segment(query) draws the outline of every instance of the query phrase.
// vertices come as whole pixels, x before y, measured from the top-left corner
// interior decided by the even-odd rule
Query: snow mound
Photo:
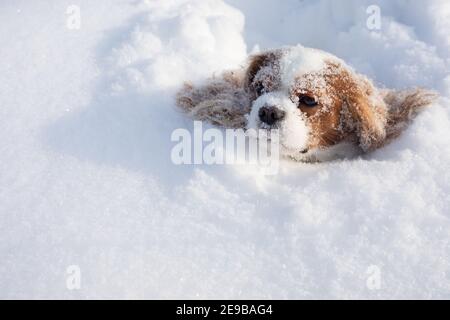
[[[244,27],[244,17],[241,12],[219,0],[170,1],[164,0],[148,1],[147,12],[133,30],[126,41],[118,48],[114,49],[111,59],[113,76],[117,78],[113,83],[114,89],[120,90],[131,86],[146,91],[156,88],[170,88],[178,85],[183,81],[195,81],[209,76],[214,72],[234,67],[246,58],[246,46],[241,34]]]

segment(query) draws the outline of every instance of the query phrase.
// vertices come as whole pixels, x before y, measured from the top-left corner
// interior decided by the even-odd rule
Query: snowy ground
[[[450,101],[450,4],[446,1],[363,1],[175,0],[30,1],[2,0],[0,10],[0,298],[450,298]],[[237,166],[174,166],[170,160],[170,132],[179,127],[191,128],[193,123],[174,109],[173,92],[186,79],[198,80],[223,69],[238,66],[250,51],[295,43],[321,48],[340,56],[381,85],[399,88],[421,85],[437,89],[444,98],[421,116],[399,140],[363,159],[312,165],[284,162],[277,176],[264,176]],[[373,3],[381,7],[382,30],[368,31],[366,8]],[[70,264],[81,268],[81,289],[69,291],[66,284]],[[67,9],[72,3],[81,9],[81,29],[67,28]],[[382,285],[377,289],[369,284],[378,274]]]

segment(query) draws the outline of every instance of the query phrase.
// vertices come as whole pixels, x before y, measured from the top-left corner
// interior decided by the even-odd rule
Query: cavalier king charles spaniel
[[[398,136],[416,114],[436,98],[436,93],[422,89],[416,89],[399,91],[376,88],[371,80],[355,71],[339,58],[319,50],[298,46],[266,51],[249,57],[247,65],[239,70],[225,72],[220,76],[208,80],[206,84],[195,87],[191,84],[185,84],[183,89],[177,95],[177,105],[197,120],[205,120],[221,127],[270,130],[278,129],[281,148],[281,154],[297,160],[309,162],[330,160],[368,152],[379,148]]]

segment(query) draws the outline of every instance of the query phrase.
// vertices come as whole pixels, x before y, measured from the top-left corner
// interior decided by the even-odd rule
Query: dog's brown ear
[[[338,62],[327,61],[327,69],[325,72],[325,77],[333,95],[338,96],[342,106],[340,113],[341,117],[341,129],[348,134],[352,134],[356,135],[361,149],[366,152],[376,149],[384,144],[386,140],[386,132],[387,110],[386,105],[380,93],[370,80]]]
[[[346,101],[347,108],[351,116],[351,124],[359,140],[360,147],[366,152],[376,149],[381,146],[382,146],[386,138],[386,120],[384,106],[377,106],[372,104],[367,97],[361,96],[349,97]]]
[[[248,65],[246,72],[244,85],[247,92],[252,92],[254,88],[252,87],[255,77],[260,69],[264,67],[269,65],[270,63],[276,59],[276,52],[267,52],[259,54],[250,55]]]
[[[357,135],[360,147],[366,152],[371,151],[378,148],[384,144],[386,139],[386,132],[387,110],[386,106],[381,96],[376,88],[366,79],[357,79],[351,84],[352,88],[348,88],[346,97],[344,97],[343,116],[347,118],[345,121],[347,127]]]

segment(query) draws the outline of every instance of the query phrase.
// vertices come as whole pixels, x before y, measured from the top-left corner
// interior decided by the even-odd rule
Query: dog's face
[[[245,86],[251,100],[252,106],[248,121],[248,128],[261,129],[278,129],[280,134],[280,143],[284,154],[299,159],[309,160],[320,157],[328,152],[337,152],[341,146],[346,146],[345,142],[355,142],[365,151],[378,147],[385,138],[386,108],[378,92],[369,80],[357,74],[341,60],[329,54],[313,49],[298,46],[264,53],[252,57],[247,72]]]

